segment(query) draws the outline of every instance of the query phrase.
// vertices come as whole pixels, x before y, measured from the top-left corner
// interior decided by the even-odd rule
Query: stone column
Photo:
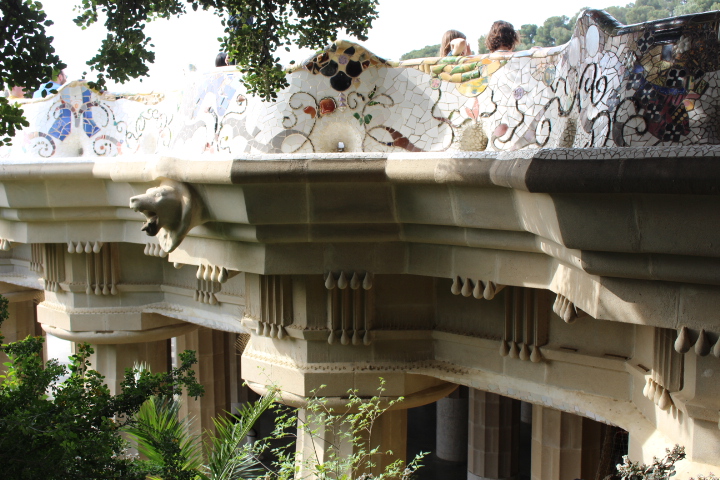
[[[122,344],[107,344],[93,345],[94,353],[90,360],[93,368],[105,376],[105,381],[113,395],[120,393],[120,386],[127,368],[133,368],[135,364],[144,363],[148,365],[151,371],[156,373],[167,371],[168,365],[168,340]]]
[[[298,426],[296,446],[296,460],[299,471],[298,478],[314,478],[312,474],[315,470],[316,465],[325,463],[332,459],[347,457],[353,453],[351,444],[346,437],[349,433],[346,425],[335,422],[323,422],[313,421],[312,414],[306,409],[300,408],[298,412]]]
[[[237,348],[236,343],[239,339],[239,334],[227,333],[225,335],[226,343],[227,371],[228,391],[229,411],[236,412],[238,408],[250,400],[250,389],[244,383],[241,377],[241,353]]]
[[[346,458],[354,453],[350,433],[346,424],[338,422],[313,422],[306,409],[298,409],[298,435],[296,447],[298,465],[300,472],[297,478],[313,478],[312,473],[315,466],[329,460]],[[361,473],[371,473],[375,476],[380,475],[389,464],[399,459],[405,461],[407,452],[407,410],[392,410],[384,413],[374,422],[370,439],[363,435],[363,440],[366,450],[370,450],[378,446],[381,453],[371,459],[376,465],[364,472],[337,472],[341,475],[345,473],[354,478]],[[392,455],[385,455],[386,451],[392,451]]]
[[[437,409],[436,428],[436,456],[443,460],[460,463],[467,461],[468,449],[468,388],[461,386],[450,395],[436,402]]]
[[[597,468],[598,455],[591,455],[595,448],[599,451],[602,432],[599,423],[579,416],[539,405],[534,405],[532,415],[532,447],[531,480],[562,480],[578,478],[584,478],[583,474],[591,474],[594,479],[593,467]],[[583,444],[590,448],[583,453]]]
[[[370,448],[380,446],[380,452],[392,451],[393,455],[387,455],[383,454],[373,459],[377,466],[366,473],[371,473],[376,477],[384,471],[385,467],[397,460],[407,461],[407,409],[399,409],[387,411],[378,418],[373,426],[372,435],[369,441]]]
[[[197,400],[184,396],[182,414],[195,418],[192,427],[195,434],[199,434],[206,430],[214,430],[213,417],[220,416],[231,410],[231,402],[229,374],[231,370],[228,366],[230,360],[236,361],[235,351],[230,348],[227,336],[232,334],[202,327],[192,332],[177,338],[177,354],[186,350],[193,350],[197,353],[198,363],[195,369],[198,382],[205,386],[205,394]]]
[[[488,479],[499,480],[513,479],[517,475],[518,469],[519,432],[520,418],[520,402],[516,400],[480,390],[471,389],[469,401],[468,464],[468,480],[484,480]]]

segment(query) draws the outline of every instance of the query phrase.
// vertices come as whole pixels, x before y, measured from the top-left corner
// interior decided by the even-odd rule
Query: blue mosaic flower
[[[645,106],[654,101],[655,98],[657,98],[657,92],[652,84],[646,83],[639,89],[637,97],[642,105]]]
[[[645,118],[651,122],[658,123],[662,118],[663,105],[657,101],[647,105]]]
[[[638,38],[637,42],[637,46],[640,53],[645,53],[654,43],[654,37],[652,33],[648,28],[643,33],[643,35]]]
[[[646,82],[644,74],[645,73],[643,67],[638,64],[628,76],[628,82],[626,86],[626,90],[637,90],[643,86]]]
[[[55,121],[48,132],[49,135],[62,141],[71,133],[72,125],[72,117],[81,118],[83,131],[90,138],[101,130],[95,122],[92,114],[91,107],[97,106],[97,102],[91,101],[91,90],[84,88],[82,91],[82,104],[74,105],[70,104],[70,95],[64,92],[60,97],[60,105],[56,108],[57,116]]]
[[[319,73],[329,78],[330,85],[335,90],[341,92],[347,90],[354,84],[359,83],[359,77],[371,64],[386,63],[381,58],[374,58],[362,47],[344,41],[340,41],[331,46],[327,51],[321,53],[305,62],[303,66],[313,73]]]
[[[665,85],[671,88],[684,88],[686,81],[687,73],[685,69],[679,68],[671,68],[667,74]]]

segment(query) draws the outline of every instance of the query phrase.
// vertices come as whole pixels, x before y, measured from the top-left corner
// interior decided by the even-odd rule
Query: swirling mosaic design
[[[580,16],[570,42],[556,47],[461,57],[427,58],[390,63],[354,43],[340,40],[288,71],[289,86],[272,103],[247,95],[239,72],[231,66],[189,77],[183,91],[158,95],[115,95],[94,93],[81,81],[64,86],[56,96],[23,104],[32,126],[17,137],[14,146],[0,149],[2,158],[24,153],[37,156],[107,156],[138,153],[158,153],[180,155],[290,153],[479,150],[510,151],[533,148],[574,148],[719,144],[718,109],[720,105],[718,28],[720,13],[710,12],[624,27],[603,11],[589,10]]]

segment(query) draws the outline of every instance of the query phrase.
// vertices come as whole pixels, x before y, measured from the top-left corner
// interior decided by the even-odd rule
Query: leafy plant
[[[276,398],[275,392],[272,391],[255,402],[244,404],[236,415],[230,415],[213,419],[215,425],[216,433],[210,432],[208,446],[208,457],[206,478],[210,480],[237,480],[257,477],[265,472],[258,460],[260,446],[244,445],[245,440],[256,422],[262,414],[272,406]]]
[[[272,438],[277,439],[290,437],[296,444],[299,436],[305,436],[305,440],[317,446],[309,456],[302,458],[285,447],[272,449],[277,460],[266,475],[266,479],[289,480],[295,478],[308,478],[350,480],[391,479],[408,480],[419,467],[425,453],[420,453],[406,465],[401,459],[388,464],[378,475],[371,473],[383,456],[392,455],[390,450],[385,451],[371,442],[374,425],[380,416],[398,402],[402,402],[402,397],[389,401],[384,401],[385,382],[381,378],[377,395],[370,398],[361,398],[356,391],[350,389],[345,405],[341,408],[328,407],[328,399],[320,396],[314,391],[302,415],[295,410],[286,409],[279,415]]]
[[[140,408],[134,418],[133,424],[124,429],[136,443],[139,453],[147,457],[147,469],[152,478],[196,479],[196,471],[202,464],[201,444],[196,438],[189,434],[189,421],[182,420],[179,415],[180,402],[170,398],[150,397]]]
[[[256,402],[245,404],[236,415],[230,415],[213,419],[217,432],[207,432],[208,440],[205,446],[207,462],[204,461],[201,438],[189,434],[189,419],[181,419],[179,415],[180,403],[177,399],[152,397],[145,402],[135,417],[135,422],[126,430],[137,443],[139,452],[147,457],[147,470],[153,479],[196,480],[238,480],[258,477],[264,472],[256,458],[256,451],[250,446],[244,445],[248,433],[261,414],[271,406],[274,400],[274,394],[268,394]]]
[[[202,386],[196,382],[192,366],[196,361],[194,352],[182,353],[180,366],[170,372],[154,374],[127,370],[121,385],[122,392],[113,396],[104,382],[103,376],[90,368],[89,359],[94,350],[87,344],[79,345],[68,368],[51,359],[43,365],[42,357],[43,339],[39,337],[29,337],[24,340],[0,346],[1,350],[10,358],[7,372],[0,380],[0,462],[3,479],[89,480],[94,479],[144,479],[146,474],[132,456],[127,455],[128,442],[121,437],[121,430],[149,397],[157,395],[166,397],[179,394],[185,387],[191,397],[202,395]],[[7,316],[7,300],[0,299],[0,325]]]
[[[676,445],[672,450],[666,449],[666,456],[662,458],[654,457],[652,464],[648,465],[630,461],[627,455],[623,457],[623,464],[617,465],[618,472],[623,480],[666,480],[675,475],[675,463],[685,458],[686,454],[683,446]]]

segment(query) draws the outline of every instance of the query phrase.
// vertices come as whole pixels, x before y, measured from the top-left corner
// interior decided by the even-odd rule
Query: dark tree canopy
[[[292,44],[313,49],[323,48],[342,31],[363,41],[372,23],[377,17],[377,0],[345,0],[341,2],[328,2],[324,0],[122,0],[78,0],[78,16],[74,22],[83,29],[105,18],[106,35],[96,56],[88,61],[90,68],[97,73],[97,80],[90,85],[101,90],[108,78],[119,82],[148,75],[148,63],[153,63],[155,57],[151,40],[144,32],[147,23],[153,20],[183,15],[190,10],[211,10],[223,19],[226,35],[218,40],[243,73],[249,93],[268,99],[275,98],[278,90],[287,86],[284,71],[275,52]],[[0,89],[18,85],[34,91],[52,76],[53,70],[65,67],[52,49],[52,37],[48,37],[44,27],[52,24],[43,13],[41,2],[30,0],[1,0],[0,5]],[[0,97],[0,137],[13,136],[16,129],[28,126],[19,108]],[[9,138],[0,138],[0,144],[9,142]]]
[[[54,69],[61,69],[65,66],[55,54],[52,45],[53,37],[47,37],[45,27],[52,25],[51,21],[47,19],[40,2],[25,0],[1,0],[0,5],[0,64],[0,90],[18,85],[31,91],[37,89],[43,81],[51,78]],[[29,125],[22,115],[22,109],[0,96],[0,146],[9,142],[9,136],[14,136],[16,129]]]

